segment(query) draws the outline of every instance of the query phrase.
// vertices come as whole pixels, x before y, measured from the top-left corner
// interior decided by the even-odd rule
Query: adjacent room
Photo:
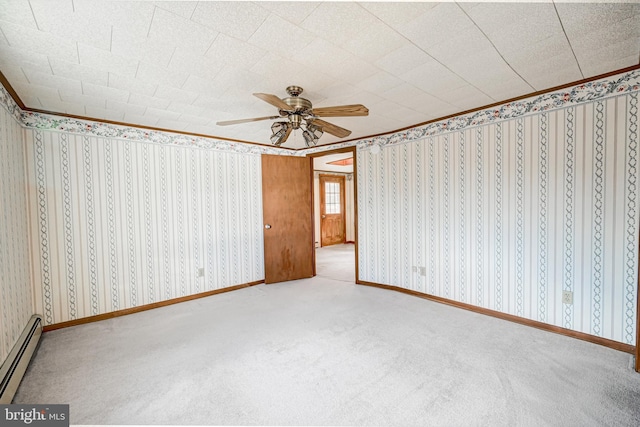
[[[67,405],[71,425],[627,425],[640,426],[639,158],[638,101],[640,94],[640,5],[637,1],[437,2],[1,0],[0,9],[0,405]]]

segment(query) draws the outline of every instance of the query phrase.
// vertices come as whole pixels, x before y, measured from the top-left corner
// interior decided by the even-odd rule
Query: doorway
[[[316,271],[317,275],[353,283],[357,278],[357,206],[356,147],[350,147],[311,154],[313,171],[314,225],[314,230],[316,254]]]

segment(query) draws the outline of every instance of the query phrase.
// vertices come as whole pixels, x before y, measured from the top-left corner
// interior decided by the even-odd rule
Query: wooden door
[[[314,275],[315,257],[313,230],[312,194],[311,190],[312,184],[311,163],[310,158],[272,155],[262,155],[262,186],[263,204],[265,283],[273,283],[310,277]]]
[[[345,180],[344,176],[327,175],[319,175],[320,197],[320,212],[321,246],[327,246],[336,244],[345,243],[346,237],[345,204]]]

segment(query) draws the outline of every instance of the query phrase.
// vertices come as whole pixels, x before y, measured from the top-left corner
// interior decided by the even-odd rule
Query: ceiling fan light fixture
[[[290,128],[290,124],[286,122],[276,122],[271,125],[272,134],[270,138],[273,145],[279,146],[286,140],[291,130]]]
[[[311,122],[307,122],[307,130],[312,133],[315,137],[316,140],[320,138],[323,134],[324,133],[322,128],[321,127],[316,125]]]
[[[305,143],[307,147],[315,146],[317,144],[318,138],[310,132],[308,130],[304,130],[306,131],[303,131],[303,136]]]
[[[323,134],[322,129],[318,126],[317,126],[310,122],[307,122],[306,129],[303,133],[303,137],[305,141],[306,146],[309,147],[317,145],[318,140]]]

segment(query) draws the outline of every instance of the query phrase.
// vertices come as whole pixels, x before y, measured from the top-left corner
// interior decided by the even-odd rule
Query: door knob
[[[324,219],[326,216],[327,215],[323,215],[320,217]]]
[[[269,224],[265,224],[265,229],[270,229],[271,227],[271,225]]]

